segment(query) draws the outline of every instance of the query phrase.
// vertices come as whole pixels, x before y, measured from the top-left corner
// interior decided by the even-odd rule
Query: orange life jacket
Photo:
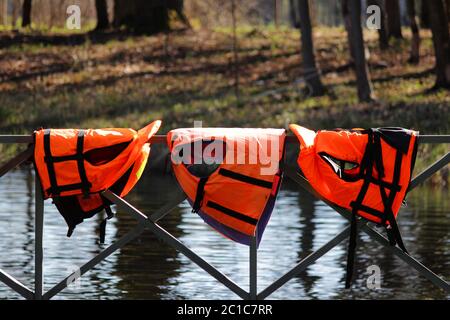
[[[132,189],[139,179],[145,167],[150,151],[149,139],[159,130],[161,122],[155,121],[137,132],[132,129],[119,128],[97,129],[42,129],[34,132],[35,143],[34,158],[35,167],[40,179],[45,199],[52,198],[59,211],[65,219],[69,227],[68,236],[70,237],[76,225],[104,209],[110,218],[112,213],[109,207],[110,202],[99,194],[103,191],[109,189],[122,197]],[[105,231],[106,218],[100,230]],[[103,241],[104,232],[100,233]]]
[[[298,138],[300,145],[300,150],[297,162],[303,174],[308,180],[312,187],[324,198],[331,202],[352,212],[352,223],[347,266],[347,274],[346,287],[350,286],[356,240],[356,216],[360,216],[368,220],[385,226],[391,245],[398,244],[400,248],[406,252],[396,221],[397,215],[408,189],[415,160],[417,144],[417,132],[400,128],[389,128],[341,130],[323,130],[316,132],[297,125],[291,125],[290,128]]]
[[[259,243],[272,211],[282,176],[280,168],[284,152],[285,129],[193,128],[189,129],[178,129],[170,131],[167,137],[168,146],[171,152],[172,167],[179,184],[186,194],[194,212],[198,213],[208,224],[228,238],[240,243],[249,245],[252,237],[257,236],[257,243]]]

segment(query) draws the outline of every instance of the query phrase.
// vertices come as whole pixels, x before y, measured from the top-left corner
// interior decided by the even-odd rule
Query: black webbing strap
[[[105,208],[104,208],[107,215],[107,217],[103,219],[103,220],[100,225],[100,243],[104,245],[106,232],[106,227],[107,221],[113,217],[114,215],[110,207],[110,205],[106,205],[105,203]]]
[[[84,159],[83,155],[84,143],[85,130],[80,129],[78,132],[77,143],[77,149],[76,153],[77,161],[77,165],[82,187],[81,188],[85,196],[88,196],[90,189],[91,185],[88,181],[84,164]]]
[[[242,221],[255,226],[257,225],[258,221],[257,219],[251,217],[231,209],[223,206],[217,203],[212,201],[208,201],[207,203],[207,207],[209,207],[219,211],[234,218]]]
[[[51,133],[51,129],[44,129],[44,151],[45,155],[44,160],[46,164],[51,187],[46,191],[52,196],[58,196],[62,192],[81,189],[85,196],[89,194],[91,183],[88,181],[85,169],[84,163],[83,150],[85,130],[79,130],[77,138],[77,147],[76,154],[67,156],[53,156],[51,152],[51,146],[50,141]],[[63,162],[66,161],[77,161],[77,166],[80,178],[80,183],[76,183],[63,185],[58,185],[57,182],[54,163]]]
[[[51,152],[50,138],[51,130],[49,129],[45,129],[44,132],[44,150],[45,156],[44,160],[46,164],[50,182],[51,186],[47,191],[49,193],[53,195],[57,195],[59,194],[57,182],[55,173],[54,164],[53,158]]]
[[[368,136],[368,140],[366,148],[361,164],[360,169],[360,173],[364,178],[363,184],[357,197],[358,198],[349,205],[352,207],[351,226],[350,235],[348,248],[347,261],[346,277],[345,286],[346,289],[350,288],[351,283],[353,275],[354,267],[354,259],[356,250],[357,232],[357,212],[361,209],[362,203],[369,187],[373,169],[373,158],[374,154],[373,141],[373,131],[367,132]]]
[[[392,209],[392,205],[394,200],[397,193],[397,189],[391,189],[388,198],[384,188],[380,186],[380,192],[382,196],[383,203],[385,208],[384,215],[383,225],[386,225],[386,221],[390,222],[386,228],[387,234],[389,239],[390,245],[394,246],[397,244],[406,254],[407,252],[405,247],[394,215]],[[399,150],[397,150],[396,155],[394,167],[393,181],[392,183],[400,187],[398,184],[400,179],[401,168],[403,153]]]
[[[354,267],[354,258],[356,250],[357,232],[358,234],[357,225],[357,212],[361,209],[362,203],[367,192],[370,182],[368,179],[365,179],[362,186],[360,191],[356,200],[350,204],[352,207],[350,236],[349,240],[347,260],[346,281],[345,287],[347,290],[350,286],[352,280]],[[366,175],[371,175],[372,171],[372,167],[368,165]]]
[[[356,248],[357,228],[356,215],[360,209],[382,219],[382,224],[386,226],[386,220],[390,223],[386,228],[390,244],[393,245],[397,244],[406,253],[408,253],[403,243],[401,235],[392,210],[392,205],[396,195],[401,189],[399,182],[401,170],[402,158],[402,151],[397,149],[394,168],[393,180],[391,184],[384,183],[383,178],[385,174],[384,170],[381,143],[379,132],[371,130],[367,132],[368,136],[368,141],[361,165],[361,169],[360,174],[363,176],[364,182],[356,200],[349,205],[352,207],[351,228],[348,251],[347,264],[346,288],[350,288],[351,280],[353,275],[354,259]],[[383,212],[373,209],[362,204],[370,183],[373,183],[379,186],[381,196],[384,208]],[[372,174],[374,164],[376,168],[378,175],[375,179]],[[390,190],[389,196],[387,196],[385,188]]]
[[[236,172],[221,168],[218,173],[220,175],[236,180],[246,183],[269,189],[272,189],[273,185],[273,183],[271,182],[259,179],[249,176],[241,174]]]
[[[68,230],[66,235],[69,239],[71,237],[74,231],[75,227],[75,226],[70,225],[69,227],[68,225]]]
[[[204,194],[204,188],[207,181],[208,181],[208,177],[203,177],[201,178],[200,178],[197,186],[196,195],[192,210],[193,213],[198,213],[202,205]]]

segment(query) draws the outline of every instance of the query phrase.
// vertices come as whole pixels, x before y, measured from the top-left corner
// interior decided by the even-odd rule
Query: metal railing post
[[[256,236],[252,237],[249,249],[249,261],[250,267],[249,265],[250,284],[250,288],[249,292],[251,301],[252,300],[256,300],[257,298],[257,234],[254,235]]]
[[[43,239],[44,217],[44,201],[39,177],[36,173],[35,178],[35,291],[34,298],[37,300],[41,300],[43,295]]]

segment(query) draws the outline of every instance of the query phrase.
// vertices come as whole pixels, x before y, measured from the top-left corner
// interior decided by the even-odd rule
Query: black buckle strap
[[[368,159],[364,166],[361,165],[362,170],[361,174],[365,175],[364,181],[356,200],[350,204],[352,207],[351,225],[349,243],[348,248],[347,261],[346,280],[345,287],[346,289],[350,288],[352,280],[354,268],[354,258],[356,250],[357,227],[357,223],[356,216],[358,211],[363,207],[362,203],[367,192],[368,188],[370,184],[370,179],[368,178],[372,176],[372,165],[371,160],[372,152],[372,148],[368,145],[364,154],[364,158]],[[369,139],[371,139],[371,135],[369,135]]]
[[[107,217],[103,219],[103,220],[100,225],[100,243],[103,244],[104,244],[105,240],[106,230],[107,221],[114,217],[114,215],[111,209],[110,205],[106,205],[106,203],[104,208],[107,215]]]
[[[197,188],[196,195],[192,210],[192,213],[198,213],[202,205],[204,194],[204,189],[205,185],[208,180],[208,177],[204,177],[200,179],[197,186]]]
[[[399,182],[401,170],[402,158],[402,151],[397,148],[394,168],[393,181],[389,184],[383,181],[385,175],[383,162],[380,132],[373,130],[365,132],[368,134],[368,141],[361,165],[360,171],[360,175],[363,176],[364,182],[356,200],[350,204],[352,208],[351,228],[347,261],[346,288],[350,287],[353,274],[354,262],[354,257],[356,249],[357,226],[356,219],[356,214],[360,209],[382,219],[382,224],[386,226],[386,220],[390,223],[386,228],[390,244],[397,245],[406,253],[408,253],[403,243],[401,235],[392,210],[392,205],[396,195],[401,189]],[[370,183],[373,183],[379,186],[381,196],[384,208],[383,212],[373,209],[362,204]],[[374,178],[372,174],[374,164],[377,170],[378,176]],[[389,197],[386,193],[385,187],[390,190]]]
[[[364,181],[356,200],[350,204],[352,208],[351,226],[350,235],[347,258],[347,263],[346,278],[345,287],[346,289],[350,288],[351,283],[353,275],[354,267],[354,258],[356,250],[357,226],[356,216],[358,211],[361,209],[363,201],[367,192],[371,180],[373,168],[373,158],[374,154],[373,141],[373,131],[369,130],[371,131],[367,131],[368,136],[368,140],[366,148],[361,162],[360,171],[360,175],[363,176]]]
[[[45,152],[44,160],[46,164],[50,182],[50,188],[46,190],[46,191],[53,196],[58,196],[62,192],[81,189],[84,195],[88,196],[92,184],[88,181],[84,165],[83,151],[85,130],[79,130],[77,140],[77,150],[75,155],[63,156],[53,156],[51,153],[51,146],[50,141],[51,133],[51,129],[44,129],[44,154]],[[72,184],[62,185],[58,185],[57,182],[54,163],[67,161],[71,161],[73,160],[77,161],[77,166],[81,182]]]
[[[388,198],[384,189],[380,185],[380,193],[381,193],[385,209],[385,212],[383,224],[386,225],[386,221],[389,221],[389,226],[386,227],[387,234],[391,245],[395,246],[396,243],[406,254],[407,252],[405,247],[394,215],[392,211],[392,205],[396,195],[399,192],[396,190],[391,190]],[[400,177],[402,159],[403,155],[401,150],[397,150],[396,155],[395,163],[394,165],[393,184],[398,185]]]

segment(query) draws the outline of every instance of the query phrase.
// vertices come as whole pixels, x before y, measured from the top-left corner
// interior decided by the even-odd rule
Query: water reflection
[[[55,298],[60,299],[211,299],[238,298],[236,296],[190,261],[146,231],[144,234],[111,256]],[[343,242],[270,297],[276,299],[369,299],[420,299],[425,298],[446,299],[450,297],[419,275],[388,251],[362,234],[356,256],[356,277],[352,291],[344,290],[344,284],[347,242]],[[318,201],[286,179],[258,252],[258,290],[262,290],[302,259],[328,241],[346,226],[346,221],[322,202]],[[24,168],[2,177],[0,185],[0,267],[10,273],[33,288],[34,248],[34,180],[32,169]],[[447,191],[428,187],[422,187],[409,194],[408,207],[402,209],[399,221],[405,244],[413,256],[439,274],[450,279],[450,202]],[[196,215],[192,213],[187,203],[183,203],[161,222],[162,226],[243,287],[248,289],[248,248],[225,239],[210,228]],[[66,224],[50,201],[45,201],[45,289],[47,290],[102,249],[98,243],[98,227],[101,217],[89,220],[78,226],[72,238],[66,239]],[[147,173],[127,199],[144,212],[150,213],[171,199],[176,183],[171,177]],[[106,244],[110,243],[132,229],[136,222],[131,217],[119,212],[118,217],[108,222]],[[366,289],[366,268],[374,264],[380,266],[382,273],[381,290]],[[0,283],[0,298],[21,298],[4,285]]]

